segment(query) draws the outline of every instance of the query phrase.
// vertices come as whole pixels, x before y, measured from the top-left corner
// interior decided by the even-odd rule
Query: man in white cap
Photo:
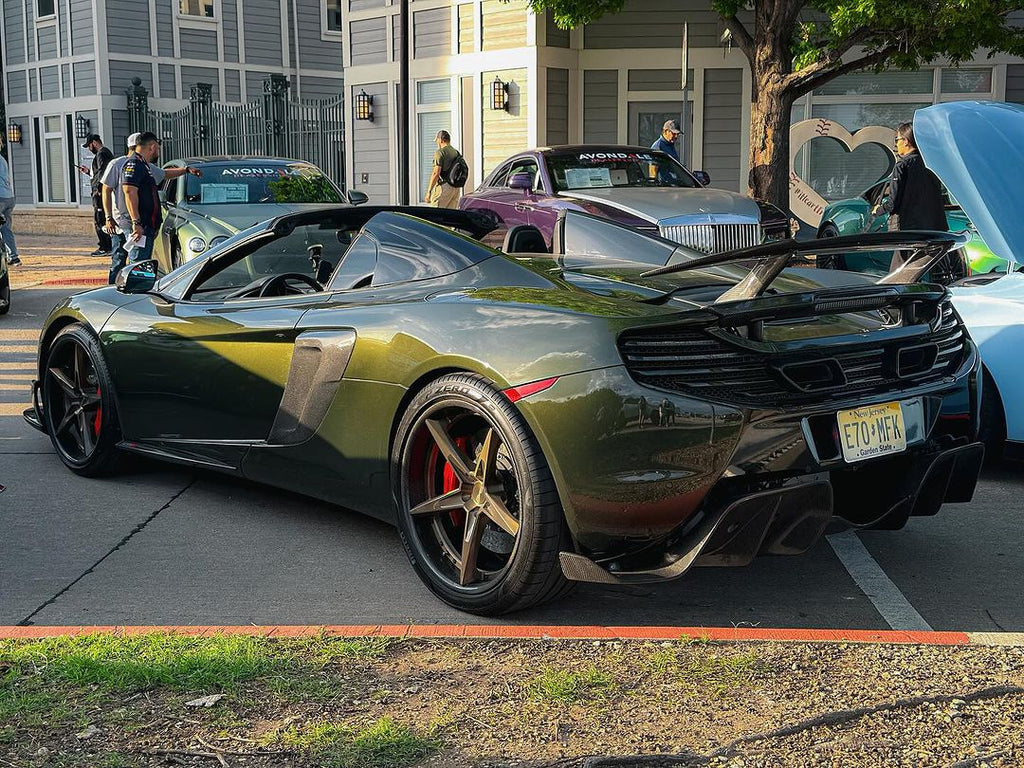
[[[103,188],[103,205],[106,217],[105,228],[111,236],[111,266],[108,276],[108,283],[113,285],[119,271],[126,265],[127,254],[123,246],[132,230],[132,222],[125,200],[125,194],[120,179],[125,165],[135,152],[141,133],[130,134],[127,140],[127,152],[109,163],[101,181]],[[150,163],[150,170],[158,186],[166,179],[179,177],[187,173],[202,176],[198,168],[173,168],[165,169]]]
[[[651,148],[669,155],[679,162],[680,157],[676,147],[676,141],[681,132],[677,124],[674,120],[669,120],[664,123],[660,137],[653,143]]]

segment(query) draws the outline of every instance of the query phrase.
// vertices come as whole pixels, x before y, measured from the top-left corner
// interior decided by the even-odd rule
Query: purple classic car
[[[710,178],[703,171],[690,172],[672,157],[652,149],[627,146],[581,145],[534,149],[517,154],[500,164],[475,191],[462,197],[460,208],[492,211],[503,224],[499,231],[508,233],[505,250],[535,252],[550,249],[553,230],[560,210],[580,210],[649,232],[709,254],[759,244],[765,240],[789,236],[789,217],[776,207],[733,192],[707,188]]]

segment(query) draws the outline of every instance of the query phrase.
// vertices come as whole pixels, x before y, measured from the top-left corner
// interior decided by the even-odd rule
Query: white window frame
[[[34,0],[35,8],[35,22],[56,22],[56,13],[58,4],[57,0],[52,0],[54,7],[54,11],[48,14],[40,15],[39,10],[39,6],[40,0]]]
[[[221,16],[220,0],[211,0],[213,11],[213,17],[184,13],[181,9],[181,0],[174,0],[176,7],[176,16],[180,25],[183,21],[185,27],[192,23],[199,25],[219,24]],[[205,2],[205,0],[200,0],[200,3]]]
[[[341,27],[336,30],[330,29],[328,24],[329,16],[329,4],[333,0],[321,0],[321,40],[333,42],[337,40],[342,40],[344,31],[343,4],[346,0],[340,0],[340,6],[342,13]]]

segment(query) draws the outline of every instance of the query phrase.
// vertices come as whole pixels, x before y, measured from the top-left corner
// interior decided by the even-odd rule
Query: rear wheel
[[[471,613],[491,615],[524,608],[561,596],[572,587],[561,571],[557,554],[570,546],[563,513],[549,468],[526,422],[507,398],[484,378],[473,374],[449,374],[429,384],[410,402],[397,431],[392,466],[396,468],[395,491],[399,506],[399,529],[405,549],[416,572],[432,592],[452,606]]]
[[[845,262],[841,254],[835,254],[831,255],[819,256],[816,263],[818,268],[827,269],[845,269]],[[822,227],[819,232],[819,238],[835,238],[841,236],[835,225],[829,222]]]
[[[47,353],[42,384],[44,424],[59,458],[73,471],[84,476],[96,476],[110,471],[120,455],[116,446],[121,438],[111,378],[96,338],[82,325],[77,323],[64,328],[54,340]]]
[[[979,432],[979,439],[985,446],[985,462],[991,464],[998,463],[1002,456],[1006,438],[1005,410],[999,392],[991,375],[987,369],[983,369],[982,397]]]
[[[0,315],[4,315],[9,312],[11,304],[11,293],[9,273],[5,273],[0,279]],[[5,258],[1,253],[0,258]]]

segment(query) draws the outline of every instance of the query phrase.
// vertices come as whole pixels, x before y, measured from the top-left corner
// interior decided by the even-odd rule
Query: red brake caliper
[[[94,422],[94,431],[96,436],[98,437],[100,433],[101,425],[102,409],[101,405],[97,407],[97,411]],[[100,390],[98,387],[96,394],[100,397]]]
[[[443,485],[442,489],[443,493],[448,493],[455,490],[461,486],[461,483],[450,464],[446,460],[443,470]],[[461,524],[463,514],[461,510],[451,510],[450,515],[453,523],[457,525]],[[464,437],[457,437],[454,441],[457,447],[465,454],[468,440]]]

